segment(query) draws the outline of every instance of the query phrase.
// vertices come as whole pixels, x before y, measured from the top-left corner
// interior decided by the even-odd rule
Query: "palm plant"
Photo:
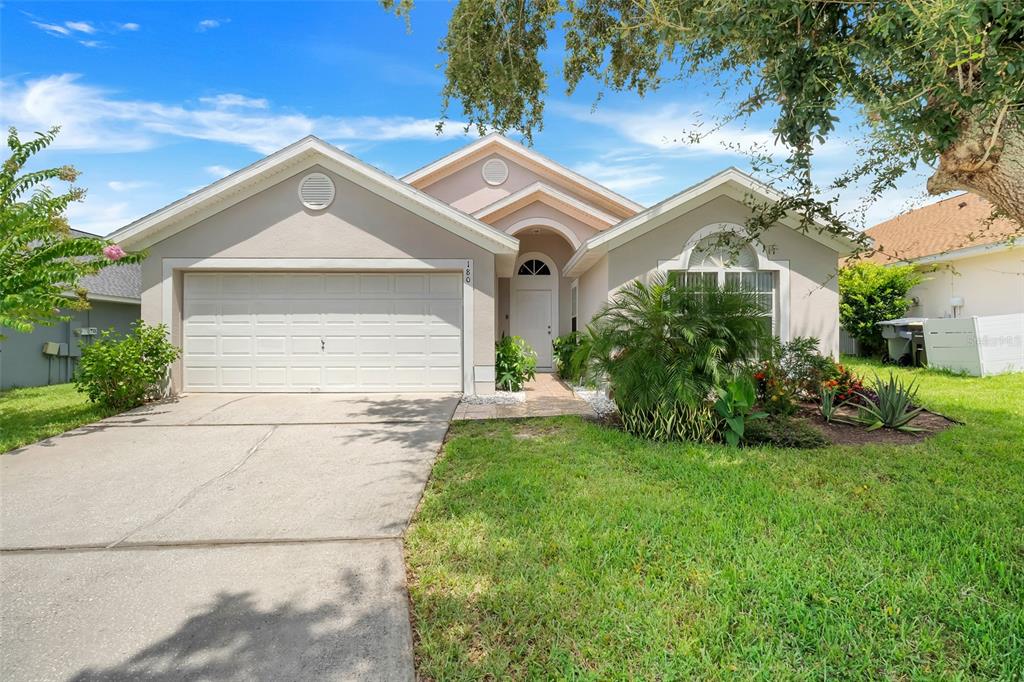
[[[655,440],[710,440],[717,432],[718,421],[713,412],[717,388],[728,383],[741,363],[753,358],[769,337],[761,306],[754,294],[738,287],[689,287],[656,274],[648,284],[636,280],[625,286],[599,313],[583,335],[573,362],[592,380],[608,381],[626,431]]]

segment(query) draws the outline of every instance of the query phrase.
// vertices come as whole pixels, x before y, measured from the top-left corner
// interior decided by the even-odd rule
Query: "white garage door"
[[[462,390],[461,352],[462,284],[458,273],[187,273],[184,278],[184,326],[183,341],[184,389],[188,391],[237,391],[418,392]]]

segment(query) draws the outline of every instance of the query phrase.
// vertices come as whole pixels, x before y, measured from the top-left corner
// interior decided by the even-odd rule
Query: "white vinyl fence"
[[[928,318],[924,325],[925,345],[928,363],[930,367],[961,371],[976,376],[984,376],[1024,370],[1024,313],[994,316],[959,318]]]

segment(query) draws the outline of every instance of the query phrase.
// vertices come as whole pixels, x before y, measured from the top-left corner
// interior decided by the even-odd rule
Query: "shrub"
[[[104,331],[96,340],[82,348],[82,353],[74,380],[77,390],[87,394],[90,400],[118,410],[125,410],[143,403],[146,399],[158,396],[166,379],[168,367],[180,354],[180,350],[169,341],[167,328],[163,325],[150,326],[139,320],[133,324],[132,330],[123,336],[112,330]]]
[[[746,374],[742,374],[728,383],[726,387],[717,387],[719,398],[715,405],[715,410],[723,418],[722,429],[726,441],[732,446],[737,446],[744,436],[746,423],[767,417],[765,412],[753,412],[756,399],[756,391],[752,380]]]
[[[818,351],[818,339],[811,337],[797,337],[783,345],[776,337],[770,340],[761,354],[763,359],[755,365],[755,379],[757,379],[758,397],[763,407],[773,414],[793,414],[798,400],[816,400],[823,385],[839,374],[838,365],[829,357],[821,355]]]
[[[836,404],[849,401],[854,402],[859,402],[861,398],[861,394],[864,390],[864,385],[859,377],[842,365],[836,365],[836,375],[824,381],[823,387],[833,389],[833,403]]]
[[[869,431],[884,427],[909,432],[914,432],[922,430],[908,425],[924,408],[914,406],[917,390],[913,381],[908,385],[904,385],[902,381],[891,372],[889,378],[883,381],[876,375],[873,383],[874,399],[864,394],[857,418],[858,422],[867,426]]]
[[[692,288],[656,275],[648,285],[636,280],[625,286],[599,313],[583,335],[574,359],[589,380],[609,382],[611,399],[617,404],[625,430],[642,437],[657,440],[711,440],[717,431],[712,402],[716,399],[715,387],[723,386],[735,373],[736,366],[749,360],[768,339],[762,310],[754,294],[738,288]]]
[[[911,288],[922,281],[921,275],[917,273],[913,266],[884,266],[871,262],[858,262],[841,269],[839,273],[840,307],[840,320],[843,327],[860,343],[863,350],[869,354],[880,354],[885,346],[877,322],[903,317],[912,301],[906,296]]]
[[[495,365],[497,381],[496,386],[499,390],[512,391],[519,391],[523,390],[525,383],[534,378],[537,357],[535,352],[523,338],[516,336],[504,336],[496,345],[496,361]]]
[[[580,367],[572,360],[580,345],[580,333],[572,332],[558,337],[553,340],[553,348],[555,368],[558,377],[570,383],[575,384],[579,383],[581,376]]]
[[[782,448],[816,449],[829,445],[829,441],[817,430],[812,426],[801,420],[788,417],[775,417],[751,422],[747,425],[744,437],[744,444],[752,446],[764,445]]]

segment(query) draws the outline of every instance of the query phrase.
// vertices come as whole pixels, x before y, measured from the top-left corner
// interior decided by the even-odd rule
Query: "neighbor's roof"
[[[141,264],[133,263],[132,264],[114,265],[106,267],[95,274],[80,278],[79,283],[87,292],[89,300],[111,300],[130,299],[136,302],[141,301]],[[72,229],[71,233],[77,237],[90,237],[99,238],[98,235]]]
[[[1013,221],[1003,218],[991,220],[992,206],[988,201],[976,195],[964,193],[908,212],[869,228],[866,232],[875,242],[879,252],[872,255],[870,259],[882,263],[909,261],[967,248],[995,244],[1020,231],[1019,227]]]

